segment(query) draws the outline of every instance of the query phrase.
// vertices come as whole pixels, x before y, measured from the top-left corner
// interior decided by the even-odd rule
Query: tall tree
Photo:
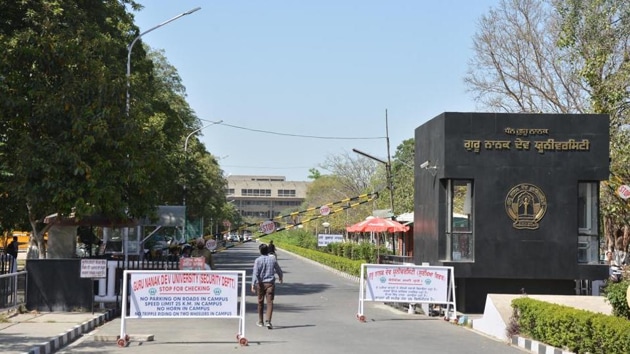
[[[33,239],[40,245],[46,228],[41,222],[46,215],[56,213],[63,216],[74,215],[79,218],[98,213],[111,219],[149,216],[157,205],[172,200],[174,193],[165,192],[164,187],[177,185],[180,160],[184,134],[199,126],[199,122],[186,103],[183,86],[172,67],[163,64],[157,56],[149,57],[142,45],[136,45],[132,53],[133,73],[129,78],[131,85],[131,111],[125,110],[127,82],[125,63],[128,44],[140,34],[128,9],[139,10],[140,6],[132,0],[79,1],[69,0],[36,0],[0,3],[0,92],[0,166],[3,173],[0,179],[0,197],[5,204],[2,220],[4,227],[14,227],[20,219],[30,221]],[[22,218],[10,215],[9,210],[22,210]],[[221,184],[214,181],[205,184],[219,190]],[[212,171],[211,179],[218,174],[216,167]]]
[[[629,219],[628,206],[614,195],[615,186],[630,181],[627,165],[628,154],[627,111],[630,76],[628,49],[630,28],[630,3],[611,0],[584,1],[580,0],[502,0],[497,7],[481,18],[478,31],[473,40],[475,54],[469,63],[469,71],[465,79],[469,89],[485,110],[510,112],[577,113],[605,113],[611,116],[611,169],[616,177],[607,182],[602,190],[602,208],[609,227],[607,232],[609,237],[615,228],[622,227]]]
[[[125,4],[136,6],[130,1],[77,2],[73,1],[2,2],[0,10],[4,15],[0,27],[0,96],[1,103],[0,120],[6,144],[2,148],[3,161],[13,176],[3,181],[2,192],[17,195],[18,203],[26,207],[35,238],[41,245],[43,230],[37,226],[45,215],[51,213],[84,215],[95,213],[114,214],[120,217],[126,209],[135,212],[145,208],[140,204],[132,205],[131,196],[139,193],[131,181],[135,163],[129,157],[139,130],[124,117],[124,79],[123,52],[127,38],[121,30],[131,32],[133,20],[125,10]]]
[[[378,162],[365,157],[356,155],[352,156],[346,151],[338,155],[328,155],[325,160],[320,166],[324,170],[337,177],[341,189],[352,195],[359,195],[368,192],[376,191],[373,188],[373,178],[378,169]],[[384,188],[385,184],[376,187]]]
[[[469,70],[464,80],[469,90],[484,109],[508,112],[581,113],[589,111],[589,97],[568,54],[556,45],[560,37],[558,19],[548,4],[540,0],[501,0],[497,8],[491,10],[479,20],[478,30],[473,39],[474,54],[469,61]]]
[[[628,223],[630,219],[630,209],[626,201],[617,196],[616,189],[623,184],[630,184],[630,151],[628,125],[630,123],[628,110],[630,101],[630,4],[626,1],[602,0],[593,1],[571,0],[554,0],[554,5],[561,19],[561,33],[559,45],[570,53],[572,61],[576,63],[576,67],[589,92],[593,112],[610,114],[611,119],[610,123],[611,143],[611,166],[612,178],[604,186],[600,204],[604,213],[604,223],[609,247],[627,249],[630,239],[628,231]],[[615,236],[622,229],[625,241],[616,246]]]
[[[335,203],[332,208],[335,212],[315,220],[314,222],[321,225],[324,221],[330,223],[330,232],[345,232],[345,227],[362,220],[367,216],[371,214],[375,204],[369,203],[362,203],[368,199],[356,199],[366,192],[358,193],[346,188],[347,185],[342,182],[343,177],[334,174],[320,176],[309,185],[304,203],[303,209],[323,206],[324,204]],[[315,211],[310,215],[305,215],[305,218],[321,217],[318,211]],[[344,200],[348,200],[345,202],[340,202]]]

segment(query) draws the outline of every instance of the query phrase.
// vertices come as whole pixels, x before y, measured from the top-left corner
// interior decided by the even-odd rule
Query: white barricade
[[[446,305],[445,318],[456,319],[456,310],[454,274],[453,267],[437,266],[425,266],[389,264],[361,264],[361,273],[359,304],[357,317],[361,322],[365,322],[364,309],[364,301],[400,303],[421,304],[437,304]]]
[[[126,319],[173,318],[239,318],[239,326],[237,338],[241,345],[247,345],[249,341],[245,337],[245,271],[165,270],[125,270],[123,277],[123,293],[128,295],[128,301],[122,301],[121,327],[120,336],[117,344],[122,347],[127,345],[130,337],[126,333]],[[239,284],[241,288],[240,307],[238,294]]]

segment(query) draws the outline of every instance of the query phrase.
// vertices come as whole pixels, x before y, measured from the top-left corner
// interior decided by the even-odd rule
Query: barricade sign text
[[[238,299],[238,274],[229,273],[225,274],[218,272],[214,273],[200,272],[178,272],[161,274],[149,273],[132,273],[130,280],[130,317],[143,318],[184,317],[188,318],[211,317],[238,317],[237,309]]]

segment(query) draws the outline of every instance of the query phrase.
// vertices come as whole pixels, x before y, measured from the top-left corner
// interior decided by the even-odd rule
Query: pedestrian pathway
[[[0,326],[0,352],[4,354],[23,353],[41,354],[54,352],[74,341],[83,335],[91,332],[97,327],[102,325],[115,317],[115,310],[109,310],[100,312],[90,313],[81,312],[77,313],[57,312],[19,314],[14,312],[4,316]]]

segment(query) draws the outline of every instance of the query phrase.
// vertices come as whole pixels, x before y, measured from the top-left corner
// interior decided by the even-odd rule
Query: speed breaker
[[[172,271],[164,270],[124,270],[122,294],[128,294],[127,301],[122,301],[121,325],[120,334],[117,344],[121,347],[127,346],[130,338],[126,331],[126,319],[147,319],[158,318],[162,319],[203,318],[239,319],[239,326],[236,336],[238,343],[243,346],[249,345],[245,335],[245,271],[177,270]],[[241,296],[239,300],[239,284]]]

